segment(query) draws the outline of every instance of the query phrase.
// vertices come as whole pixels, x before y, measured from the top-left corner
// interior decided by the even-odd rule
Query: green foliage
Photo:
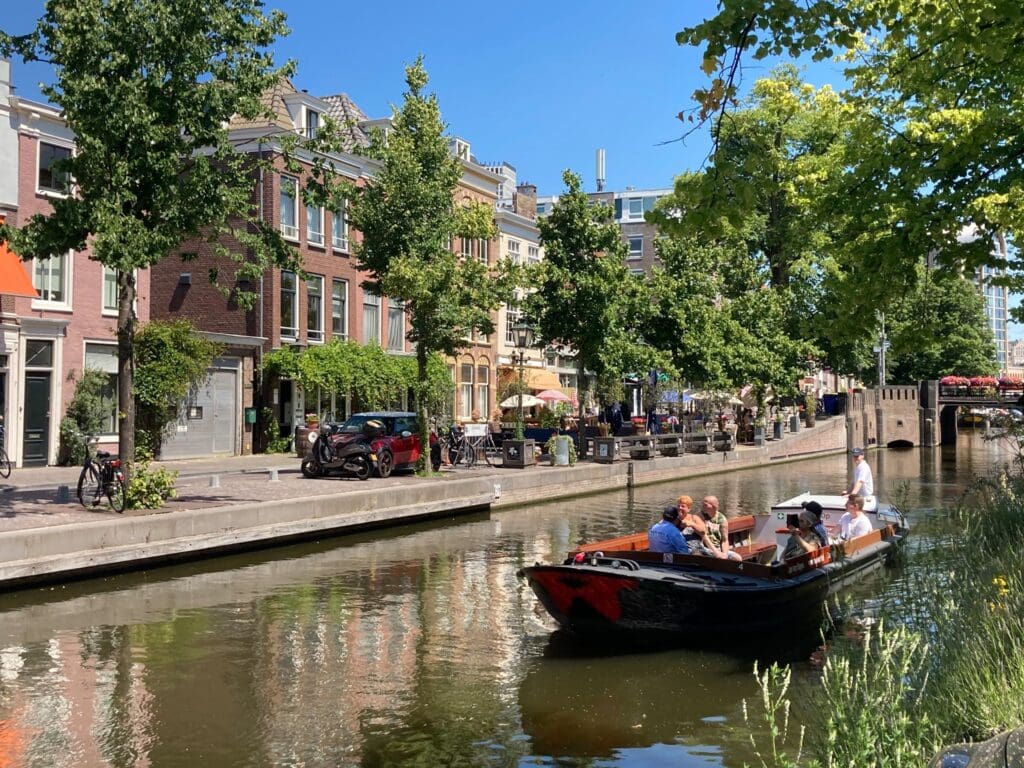
[[[415,344],[423,460],[429,455],[426,402],[437,399],[437,392],[428,382],[428,358],[432,352],[454,353],[475,330],[493,333],[492,312],[503,302],[510,300],[516,270],[507,260],[491,267],[475,259],[463,259],[452,250],[453,238],[489,239],[494,235],[493,212],[469,197],[455,200],[462,169],[461,161],[450,154],[436,96],[425,94],[428,78],[420,59],[406,69],[407,91],[401,107],[394,111],[391,130],[374,144],[374,153],[381,164],[373,183],[355,191],[350,207],[351,224],[364,235],[355,250],[358,267],[368,275],[363,285],[377,294],[403,299],[410,326],[408,338]]]
[[[264,446],[265,453],[287,453],[292,442],[290,436],[280,434],[280,428],[272,409],[268,407],[264,407],[261,411],[260,415],[262,427]]]
[[[274,350],[264,355],[262,370],[264,376],[283,376],[298,382],[307,393],[330,392],[353,395],[367,410],[390,408],[410,389],[414,390],[424,405],[433,412],[439,412],[455,388],[449,370],[439,353],[427,356],[425,379],[419,379],[416,359],[388,354],[377,344],[362,345],[350,340],[343,341],[334,339],[326,344],[311,346],[300,352],[287,348]]]
[[[135,354],[136,366],[134,380],[135,401],[138,414],[138,443],[142,451],[155,454],[166,430],[175,419],[175,410],[192,388],[206,379],[207,371],[215,356],[220,353],[221,346],[198,335],[188,320],[152,321],[141,329],[136,338]]]
[[[760,718],[767,733],[767,744],[761,744],[755,736],[759,724],[751,713],[746,700],[743,701],[743,717],[749,731],[749,739],[762,768],[799,768],[801,758],[806,727],[801,724],[795,747],[791,745],[790,727],[791,701],[787,698],[791,680],[791,669],[773,664],[761,674],[756,661],[753,672],[761,691]]]
[[[265,12],[260,0],[232,0],[211,4],[139,0],[127,3],[104,0],[49,0],[34,32],[17,38],[0,32],[0,54],[45,61],[54,66],[55,81],[41,90],[55,104],[75,137],[76,150],[59,170],[74,178],[75,194],[54,200],[52,213],[33,215],[21,229],[0,226],[0,239],[7,239],[24,259],[90,247],[93,259],[118,272],[118,342],[122,364],[130,360],[135,340],[135,270],[157,263],[188,241],[210,241],[215,253],[257,274],[273,262],[295,265],[294,249],[287,248],[278,231],[253,220],[257,214],[252,203],[252,157],[237,153],[228,136],[231,118],[255,119],[268,112],[260,96],[293,67],[274,67],[270,48],[287,30],[280,11]],[[119,383],[123,414],[119,424],[121,452],[131,456],[135,437],[132,366],[124,364]],[[226,247],[225,242],[239,242],[237,250]]]
[[[175,482],[179,473],[175,471],[161,468],[151,469],[149,459],[145,458],[135,464],[127,487],[126,498],[126,506],[131,509],[157,509],[163,506],[166,500],[177,497]]]
[[[857,276],[846,302],[851,317],[863,317],[912,286],[914,267],[930,253],[953,271],[986,263],[998,266],[1006,260],[1001,233],[1015,239],[1024,221],[1024,208],[1020,204],[1024,175],[1017,147],[1004,137],[1019,134],[1024,124],[1024,52],[1017,43],[1024,9],[1012,0],[968,0],[964,3],[919,2],[908,0],[823,0],[813,3],[767,0],[723,0],[715,16],[676,35],[680,44],[705,45],[705,70],[712,78],[710,86],[697,92],[700,121],[715,115],[715,132],[721,134],[730,121],[722,115],[738,91],[736,79],[745,50],[757,57],[810,54],[817,59],[838,57],[851,87],[843,94],[845,139],[841,159],[823,185],[820,206],[833,214],[846,269]],[[1019,257],[1010,256],[1011,284],[1020,285],[1024,278]],[[966,226],[973,227],[977,237],[970,241],[961,236]]]
[[[79,464],[83,462],[88,449],[88,437],[100,434],[106,417],[110,412],[109,378],[107,374],[100,371],[85,369],[76,384],[74,395],[60,424],[61,454],[61,464]]]
[[[564,344],[575,351],[579,381],[585,381],[585,371],[619,378],[629,371],[670,368],[667,357],[645,342],[645,334],[650,330],[651,302],[644,279],[630,275],[625,265],[626,248],[608,205],[591,205],[578,175],[566,170],[562,175],[566,189],[548,215],[537,221],[546,258],[538,267],[535,277],[537,289],[525,302],[525,313],[536,325],[539,344]],[[579,416],[582,424],[585,398],[579,397]]]
[[[560,435],[556,432],[549,437],[545,444],[544,452],[548,454],[551,458],[552,463],[554,463],[554,456],[557,442],[559,437],[568,437],[564,435]],[[572,466],[576,464],[578,456],[575,442],[567,438],[568,448],[568,455],[569,465]],[[545,426],[542,422],[541,426]]]

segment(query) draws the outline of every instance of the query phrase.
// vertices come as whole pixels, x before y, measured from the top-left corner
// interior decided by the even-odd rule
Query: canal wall
[[[583,463],[570,467],[541,467],[522,469],[479,469],[472,476],[417,479],[399,485],[377,486],[369,483],[341,493],[257,502],[245,501],[219,507],[113,518],[0,532],[0,590],[126,570],[321,537],[528,504],[750,468],[845,450],[847,443],[845,421],[835,417],[759,448],[745,447],[733,452],[620,461],[610,464]]]

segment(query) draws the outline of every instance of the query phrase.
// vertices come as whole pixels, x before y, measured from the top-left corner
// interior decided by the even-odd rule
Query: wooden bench
[[[729,519],[729,534],[730,546],[744,561],[768,564],[774,557],[776,546],[774,542],[755,544],[750,543],[750,534],[755,526],[756,519],[754,515],[745,515]]]
[[[646,551],[648,547],[648,532],[641,532],[599,542],[581,545],[574,551],[581,552],[612,551],[617,552],[628,551],[632,552],[639,551]]]

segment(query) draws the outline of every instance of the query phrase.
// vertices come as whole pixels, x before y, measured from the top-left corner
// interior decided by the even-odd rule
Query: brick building
[[[116,273],[89,258],[88,248],[21,263],[39,294],[37,298],[0,296],[0,408],[7,427],[6,450],[17,466],[53,464],[57,460],[60,421],[74,394],[74,383],[85,367],[106,372],[109,381],[104,393],[109,408],[100,447],[117,451],[117,298]],[[0,59],[0,216],[16,227],[33,215],[50,212],[52,201],[67,194],[69,180],[52,165],[74,151],[74,137],[58,111],[50,105],[29,101],[13,94],[10,63]],[[141,269],[136,276],[138,291],[136,311],[141,323],[149,318],[149,271]]]

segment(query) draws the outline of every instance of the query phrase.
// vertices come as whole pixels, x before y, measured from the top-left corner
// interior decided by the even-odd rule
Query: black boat
[[[538,564],[520,570],[546,609],[565,630],[595,640],[615,640],[627,636],[751,636],[820,621],[825,600],[844,586],[892,558],[908,530],[902,514],[890,505],[879,505],[873,497],[866,499],[865,512],[872,525],[871,533],[782,561],[782,553],[789,535],[787,525],[807,501],[815,500],[823,507],[822,523],[835,534],[846,503],[844,497],[804,494],[772,506],[770,514],[733,518],[729,523],[731,547],[743,558],[738,561],[696,555],[649,552],[646,532],[580,546],[559,565]]]

